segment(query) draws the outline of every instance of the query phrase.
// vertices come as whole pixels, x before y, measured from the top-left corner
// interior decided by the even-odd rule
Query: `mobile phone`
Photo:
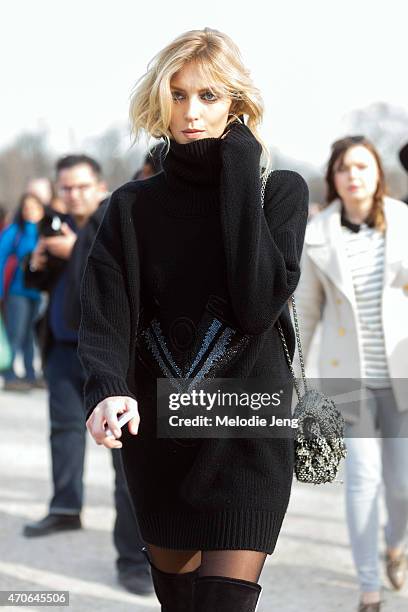
[[[62,229],[61,231],[62,221],[60,215],[47,213],[39,223],[38,230],[40,236],[45,237],[52,237],[62,235]]]
[[[118,422],[119,427],[121,428],[127,423],[136,415],[136,411],[132,410],[131,410],[124,413],[119,417]],[[105,432],[107,437],[114,437],[114,435],[110,429],[108,427]]]

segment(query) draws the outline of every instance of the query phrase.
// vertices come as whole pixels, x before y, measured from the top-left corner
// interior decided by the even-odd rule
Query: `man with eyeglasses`
[[[25,275],[26,285],[45,290],[50,294],[47,311],[37,327],[45,375],[49,389],[50,435],[54,493],[49,505],[49,513],[41,520],[26,525],[23,532],[26,537],[35,537],[63,531],[81,529],[80,513],[83,505],[83,475],[86,437],[85,414],[83,408],[83,395],[84,373],[77,354],[79,319],[79,283],[87,255],[86,245],[91,243],[103,215],[103,201],[106,195],[106,185],[102,178],[102,170],[97,161],[85,155],[69,155],[59,160],[56,165],[58,194],[67,207],[67,215],[59,215],[59,222],[55,227],[55,234],[42,237],[31,257]],[[117,561],[118,577],[121,584],[129,591],[140,594],[152,593],[151,576],[141,549],[143,544],[128,494],[119,452],[112,451],[112,456],[115,472],[115,500],[117,513],[114,531],[114,542],[119,554]],[[52,258],[53,266],[48,265]]]

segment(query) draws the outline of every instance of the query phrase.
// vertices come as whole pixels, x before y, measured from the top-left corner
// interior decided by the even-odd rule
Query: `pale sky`
[[[178,1],[162,0],[142,2],[126,0],[2,0],[0,6],[0,82],[1,88],[0,147],[5,147],[20,131],[48,126],[50,133],[50,144],[57,153],[65,153],[73,146],[79,148],[83,140],[127,119],[129,97],[133,84],[145,71],[148,62],[156,52],[183,31],[208,26],[227,32],[240,47],[243,57],[264,97],[266,112],[262,132],[267,142],[292,157],[317,165],[325,163],[331,141],[343,133],[343,117],[350,110],[367,106],[374,102],[385,101],[408,109],[408,83],[406,79],[408,4],[405,0],[282,0],[241,2],[225,0]],[[401,134],[401,140],[408,136],[408,124],[405,134]]]

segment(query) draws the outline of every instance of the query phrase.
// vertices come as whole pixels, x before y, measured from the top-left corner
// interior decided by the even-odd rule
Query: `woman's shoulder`
[[[309,192],[307,184],[303,177],[299,173],[295,171],[283,169],[284,170],[276,170],[271,172],[268,177],[265,190],[265,208],[271,210],[276,210],[280,204],[286,207],[300,209],[308,213],[309,196]]]
[[[21,230],[18,224],[18,223],[13,222],[6,226],[0,233],[0,239],[7,240],[13,240],[14,238],[17,234]]]
[[[122,185],[111,193],[109,205],[119,208],[129,209],[135,206],[141,206],[148,201],[152,194],[160,188],[162,184],[162,180],[161,173],[145,179],[132,180]]]
[[[386,196],[384,199],[384,211],[387,223],[397,223],[408,224],[408,205],[404,202],[400,200]]]
[[[272,184],[279,185],[283,184],[298,185],[307,185],[305,179],[297,172],[292,170],[286,169],[278,169],[270,172],[268,178],[268,182]]]

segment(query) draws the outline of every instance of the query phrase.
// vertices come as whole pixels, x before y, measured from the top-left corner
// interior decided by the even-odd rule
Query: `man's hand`
[[[34,272],[39,271],[43,271],[46,267],[48,258],[45,252],[46,249],[44,245],[44,239],[40,239],[35,249],[32,253],[30,258],[29,267],[30,271]]]
[[[62,235],[48,238],[43,238],[41,242],[45,247],[48,252],[56,257],[66,260],[70,258],[74,246],[77,239],[77,236],[74,231],[70,228],[68,224],[63,223],[61,227]]]

